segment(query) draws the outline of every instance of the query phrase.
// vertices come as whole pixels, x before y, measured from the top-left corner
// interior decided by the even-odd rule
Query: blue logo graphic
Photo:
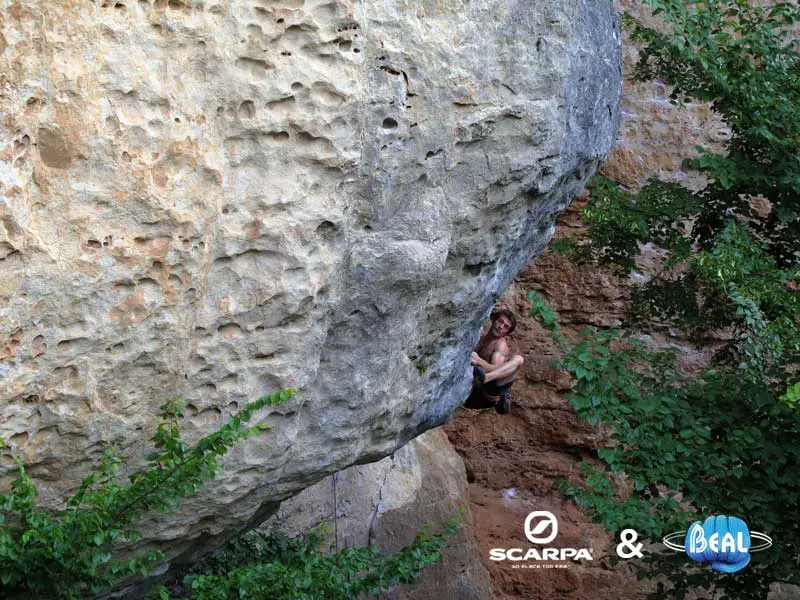
[[[765,534],[757,532],[751,533],[746,523],[741,518],[718,515],[707,518],[704,522],[695,521],[686,532],[678,532],[667,535],[663,540],[664,546],[677,551],[684,551],[694,561],[700,563],[709,563],[712,569],[727,573],[734,573],[744,568],[750,561],[750,553],[766,549],[772,546],[772,539]],[[683,537],[683,546],[676,543]],[[758,544],[752,546],[752,540],[756,540]]]

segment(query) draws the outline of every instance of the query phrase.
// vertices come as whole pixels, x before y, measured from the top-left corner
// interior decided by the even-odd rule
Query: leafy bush
[[[770,583],[777,581],[799,582],[797,565],[800,536],[798,509],[800,502],[800,445],[800,412],[791,397],[782,379],[765,377],[760,367],[716,365],[694,374],[681,367],[676,349],[654,349],[633,332],[585,330],[573,344],[560,335],[557,322],[550,327],[565,356],[556,365],[571,372],[576,381],[567,397],[579,416],[593,425],[604,424],[613,431],[610,445],[595,449],[606,469],[583,464],[584,485],[563,484],[563,491],[591,513],[612,532],[631,527],[655,541],[668,532],[684,530],[692,520],[718,513],[741,516],[757,530],[769,532],[777,542],[771,550],[754,555],[753,563],[734,578],[724,578],[708,570],[690,572],[683,554],[666,561],[662,555],[652,555],[643,576],[665,575],[670,587],[669,598],[682,598],[691,587],[713,585],[731,595],[715,598],[765,598]],[[629,492],[620,493],[613,474],[623,474]],[[663,584],[655,598],[665,598]]]
[[[94,471],[84,479],[79,489],[64,502],[62,511],[54,513],[38,507],[36,486],[17,457],[18,472],[8,491],[0,494],[0,599],[74,600],[99,593],[135,574],[145,575],[165,557],[158,551],[143,552],[127,560],[118,558],[127,545],[140,538],[135,526],[146,511],[170,511],[185,497],[197,491],[207,479],[213,479],[220,467],[220,459],[235,443],[266,429],[266,425],[246,426],[257,410],[283,402],[295,393],[293,389],[266,396],[244,407],[218,430],[189,447],[181,438],[179,422],[183,415],[179,402],[168,402],[159,409],[161,421],[153,437],[155,451],[148,456],[147,468],[123,479],[124,458],[110,449]],[[317,552],[319,540],[292,541],[254,532],[233,543],[222,553],[201,564],[205,570],[189,575],[190,597],[202,600],[229,598],[320,598],[343,599],[379,593],[394,585],[412,581],[426,565],[441,559],[441,552],[458,524],[451,520],[439,534],[420,533],[412,545],[392,556],[382,556],[373,549],[348,549],[335,555]],[[171,598],[164,587],[159,594],[161,598]]]
[[[219,459],[237,442],[265,429],[264,425],[245,427],[255,412],[267,406],[283,402],[295,392],[289,390],[266,396],[246,406],[217,431],[200,439],[194,446],[189,446],[180,438],[179,421],[183,414],[180,404],[173,401],[162,405],[159,414],[161,421],[153,438],[155,451],[149,455],[147,469],[129,476],[127,483],[121,481],[120,472],[125,460],[111,449],[107,451],[95,471],[86,477],[77,491],[65,500],[62,512],[53,514],[37,505],[38,490],[17,457],[18,474],[9,491],[0,495],[0,598],[21,598],[74,599],[106,589],[120,579],[139,573],[143,575],[164,557],[160,552],[147,552],[125,561],[115,560],[114,555],[122,544],[134,542],[139,536],[134,525],[147,510],[165,511],[174,507],[180,499],[197,491],[203,482],[214,477],[220,466]]]
[[[663,15],[666,26],[661,32],[625,17],[634,39],[644,44],[634,76],[642,80],[656,78],[673,85],[672,99],[677,105],[690,100],[708,101],[732,129],[723,155],[699,147],[700,156],[684,163],[706,175],[709,184],[699,192],[663,182],[652,182],[638,192],[628,192],[609,179],[597,178],[591,183],[591,199],[581,215],[589,230],[587,239],[562,241],[559,247],[576,260],[616,265],[623,273],[632,270],[643,243],[654,243],[668,252],[662,270],[635,291],[626,331],[588,331],[572,345],[550,325],[565,354],[562,365],[576,377],[570,399],[580,416],[613,429],[612,446],[596,450],[606,470],[585,466],[586,486],[564,488],[613,531],[630,526],[655,539],[668,531],[685,529],[691,518],[718,513],[738,515],[776,538],[773,549],[753,556],[753,564],[733,577],[687,568],[686,556],[652,558],[648,574],[664,576],[654,597],[683,598],[690,586],[716,587],[716,598],[765,598],[771,581],[800,582],[800,452],[796,443],[800,429],[798,366],[800,361],[800,58],[793,30],[800,21],[800,8],[796,3],[776,2],[761,7],[745,0],[645,0],[655,13]],[[728,340],[706,368],[696,371],[682,366],[676,351],[650,348],[641,333],[669,326],[700,342],[711,336]],[[607,472],[624,473],[632,489],[627,497],[614,486]],[[534,298],[534,312],[541,312],[541,300]],[[543,321],[553,323],[552,314],[542,314]]]
[[[677,217],[695,219],[689,237],[707,250],[733,214],[745,218],[754,235],[767,244],[768,251],[782,267],[796,265],[800,259],[800,213],[800,57],[794,29],[800,21],[800,6],[795,2],[774,2],[770,7],[746,0],[646,0],[656,13],[662,15],[673,32],[666,36],[627,17],[634,39],[644,43],[635,74],[639,80],[660,79],[673,85],[672,99],[678,103],[692,99],[710,102],[732,130],[724,155],[699,148],[700,158],[687,161],[688,166],[705,173],[711,182],[703,191],[688,194],[673,187],[665,195],[666,202],[675,208]],[[758,197],[765,198],[771,207],[765,217],[751,200]]]
[[[237,600],[244,597],[253,600],[343,600],[378,597],[396,585],[413,583],[426,566],[441,560],[442,551],[460,524],[460,516],[454,516],[437,532],[421,531],[411,545],[388,557],[371,548],[346,548],[334,554],[320,551],[321,538],[312,534],[302,539],[290,539],[276,532],[253,531],[209,557],[183,578],[183,585],[163,586],[158,592],[157,599],[190,598],[194,600]]]

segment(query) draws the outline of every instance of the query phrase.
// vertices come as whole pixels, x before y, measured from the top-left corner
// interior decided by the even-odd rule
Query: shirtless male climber
[[[490,328],[481,338],[472,355],[471,362],[473,366],[473,386],[469,397],[465,403],[465,407],[477,409],[494,407],[499,414],[508,414],[510,407],[510,397],[508,391],[513,383],[524,361],[523,356],[515,355],[509,359],[510,350],[505,338],[516,328],[516,318],[510,310],[500,309],[492,312]]]

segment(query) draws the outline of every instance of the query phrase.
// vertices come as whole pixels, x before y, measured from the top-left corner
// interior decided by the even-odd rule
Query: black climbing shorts
[[[514,382],[501,385],[497,385],[495,382],[481,383],[477,376],[473,380],[473,384],[471,392],[464,404],[466,408],[477,409],[496,408],[501,401],[503,396],[507,394]]]

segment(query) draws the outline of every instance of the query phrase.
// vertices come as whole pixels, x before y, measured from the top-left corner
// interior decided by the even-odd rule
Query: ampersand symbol
[[[638,538],[638,533],[632,529],[626,529],[621,532],[620,537],[622,541],[617,545],[616,550],[619,557],[625,559],[629,559],[634,557],[643,558],[642,551],[643,543],[635,543]]]

